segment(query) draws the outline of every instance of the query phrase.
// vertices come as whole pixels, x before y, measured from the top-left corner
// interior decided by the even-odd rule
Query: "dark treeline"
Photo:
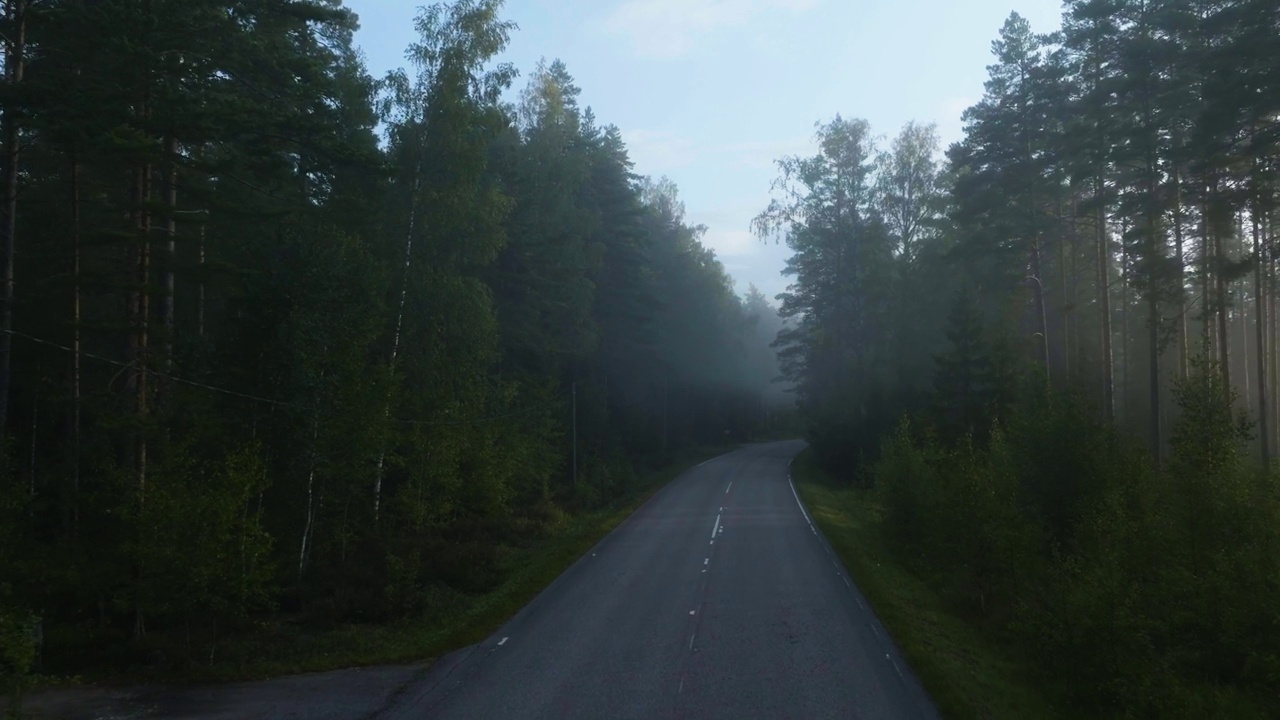
[[[839,118],[819,127],[817,156],[781,160],[778,198],[755,222],[762,236],[783,235],[794,252],[781,311],[798,322],[778,340],[786,373],[796,382],[814,452],[828,470],[878,495],[890,544],[963,614],[998,640],[1078,716],[1173,717],[1276,717],[1280,667],[1280,496],[1271,464],[1277,443],[1280,308],[1277,279],[1280,179],[1280,5],[1271,0],[1071,0],[1060,32],[1039,36],[1015,13],[999,33],[983,99],[965,113],[965,136],[940,159],[933,131],[912,124],[882,153],[866,122]]]
[[[43,631],[42,668],[53,673],[98,667],[126,670],[164,646],[166,663],[211,657],[221,638],[281,613],[316,625],[390,620],[426,612],[492,585],[503,548],[530,543],[573,513],[606,506],[636,490],[637,475],[693,447],[740,441],[775,431],[786,409],[769,383],[778,372],[769,345],[782,321],[754,287],[744,301],[689,221],[672,185],[636,177],[617,128],[597,122],[559,61],[533,68],[523,92],[510,92],[517,71],[497,60],[515,27],[499,18],[500,0],[463,0],[422,10],[407,69],[374,81],[351,44],[357,18],[335,0],[7,0],[4,4],[5,74],[0,159],[6,292],[0,339],[0,415],[4,445],[0,509],[0,667],[30,664],[29,628]]]

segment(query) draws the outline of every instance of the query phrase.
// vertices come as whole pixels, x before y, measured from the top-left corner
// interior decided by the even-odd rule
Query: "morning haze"
[[[0,701],[8,717],[257,719],[940,718],[1280,718],[1280,479],[1274,461],[1280,430],[1280,4],[1273,0],[1100,0],[1032,1],[628,0],[606,2],[293,0],[0,0]]]

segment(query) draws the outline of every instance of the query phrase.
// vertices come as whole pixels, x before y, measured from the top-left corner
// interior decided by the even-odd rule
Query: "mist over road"
[[[672,482],[581,559],[495,635],[440,662],[420,681],[409,686],[377,717],[381,719],[546,718],[937,718],[932,704],[801,505],[789,479],[788,464],[804,443],[794,441],[748,446],[695,467]]]

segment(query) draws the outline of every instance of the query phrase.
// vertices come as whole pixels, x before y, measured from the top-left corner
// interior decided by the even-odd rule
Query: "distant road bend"
[[[700,465],[677,478],[591,550],[491,638],[443,659],[375,716],[380,720],[496,718],[510,719],[691,718],[938,718],[936,711],[880,623],[802,507],[789,477],[789,462],[804,444],[797,441],[748,446]]]

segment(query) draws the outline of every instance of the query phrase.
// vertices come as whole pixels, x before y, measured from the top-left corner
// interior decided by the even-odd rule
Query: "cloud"
[[[696,152],[696,145],[687,137],[671,132],[639,129],[622,131],[629,157],[633,161],[637,174],[653,176],[668,175],[673,171],[690,165]]]
[[[965,110],[978,102],[975,98],[964,96],[956,96],[948,99],[939,105],[937,112],[937,122],[940,138],[944,147],[963,138],[963,126],[962,115]]]
[[[727,156],[728,167],[739,169],[773,169],[777,160],[791,156],[806,156],[814,153],[814,142],[811,135],[737,143],[720,147],[717,151]]]
[[[670,58],[685,54],[693,47],[696,41],[708,33],[726,29],[742,27],[773,11],[800,12],[816,6],[820,0],[625,0],[606,16],[604,23],[607,32],[626,38],[639,55]]]
[[[634,129],[623,131],[623,138],[638,173],[651,176],[672,175],[674,171],[689,167],[698,159],[713,158],[714,166],[729,170],[774,170],[776,160],[795,155],[806,156],[815,153],[813,138],[807,135],[775,139],[725,144],[699,142],[690,137],[667,131]]]
[[[762,241],[758,240],[750,231],[719,227],[709,227],[702,239],[702,244],[714,250],[718,258],[740,257],[756,254],[761,248]],[[734,267],[742,268],[744,265],[735,265]]]

